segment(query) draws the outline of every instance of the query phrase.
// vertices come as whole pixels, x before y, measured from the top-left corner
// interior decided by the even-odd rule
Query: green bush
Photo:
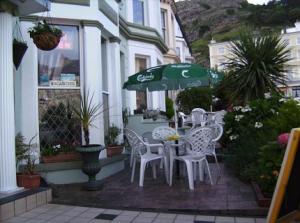
[[[260,99],[252,101],[246,106],[237,106],[233,107],[232,111],[227,113],[224,119],[225,123],[224,130],[224,134],[222,140],[227,149],[227,155],[226,162],[234,171],[238,176],[245,180],[256,181],[265,193],[272,193],[275,187],[277,177],[282,161],[284,150],[281,146],[277,144],[277,138],[281,133],[290,132],[292,128],[300,127],[300,107],[297,101],[282,99],[276,96],[266,99]]]
[[[172,99],[171,99],[167,97],[166,100],[166,115],[169,120],[173,117],[175,113],[174,110],[173,103]]]
[[[117,127],[113,125],[109,127],[107,135],[105,137],[105,145],[108,146],[113,146],[118,144],[117,139],[117,138],[121,132],[121,131],[122,130]]]
[[[212,90],[211,88],[197,87],[193,87],[195,88],[186,89],[180,92],[176,98],[176,102],[178,106],[180,111],[182,111],[187,114],[190,114],[193,109],[196,108],[202,108],[206,110],[210,110],[210,105],[212,105]]]
[[[258,159],[256,163],[252,165],[248,172],[252,177],[253,181],[257,182],[264,193],[269,197],[271,197],[275,187],[280,170],[285,151],[285,146],[279,145],[275,140],[263,146],[259,150],[258,155]]]

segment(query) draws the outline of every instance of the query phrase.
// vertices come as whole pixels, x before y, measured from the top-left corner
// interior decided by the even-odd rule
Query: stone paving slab
[[[214,164],[210,163],[213,177],[214,185],[210,185],[206,178],[205,182],[196,181],[194,191],[189,190],[187,177],[182,176],[178,179],[175,175],[171,188],[165,181],[163,170],[158,171],[158,175],[157,179],[152,179],[151,168],[146,169],[146,174],[143,188],[138,186],[138,166],[136,171],[136,175],[134,183],[130,182],[131,169],[129,167],[117,174],[108,178],[103,181],[103,190],[92,192],[81,191],[81,184],[76,184],[57,186],[53,187],[53,202],[62,204],[95,207],[147,211],[171,211],[188,213],[202,213],[205,215],[232,215],[265,216],[268,209],[259,207],[256,202],[256,198],[251,185],[240,181],[227,169],[222,165],[221,177],[218,176],[217,168]],[[182,173],[185,172],[183,167]]]
[[[48,204],[32,210],[28,212],[1,222],[2,223],[68,223],[132,223],[261,223],[267,221],[263,218],[249,218],[243,217],[221,216],[194,215],[156,212],[145,212],[121,210],[110,209],[78,207],[72,206]],[[65,212],[61,212],[61,210],[68,210],[68,212],[82,213],[77,216],[70,216]]]

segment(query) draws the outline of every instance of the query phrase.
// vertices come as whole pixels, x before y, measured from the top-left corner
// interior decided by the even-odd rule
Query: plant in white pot
[[[89,178],[88,182],[83,185],[83,188],[87,190],[99,190],[101,187],[101,183],[96,180],[96,176],[101,169],[101,165],[99,161],[99,152],[105,148],[101,145],[97,144],[90,144],[90,127],[97,127],[93,123],[98,119],[100,115],[103,111],[102,109],[102,105],[98,104],[94,104],[93,99],[93,95],[89,97],[89,92],[84,92],[81,98],[80,109],[73,107],[73,111],[78,117],[80,119],[84,136],[85,145],[83,145],[76,150],[82,155],[83,163],[82,170]]]

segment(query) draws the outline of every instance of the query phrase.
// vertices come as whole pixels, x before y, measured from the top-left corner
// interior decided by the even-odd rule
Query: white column
[[[93,104],[103,104],[102,95],[102,83],[101,48],[101,31],[98,27],[84,26],[84,71],[85,69],[84,76],[84,87],[86,91],[90,93],[90,98],[93,93]],[[104,144],[103,125],[103,115],[99,116],[93,123],[94,127],[90,127],[90,144]]]
[[[14,101],[13,66],[12,43],[12,29],[13,19],[12,15],[4,12],[0,12],[0,81],[0,192],[6,192],[17,189],[16,182],[16,173],[15,150],[15,131],[14,108]]]
[[[121,81],[120,58],[120,39],[116,37],[112,37],[109,39],[108,50],[108,65],[109,73],[108,71],[109,93],[109,105],[110,123],[122,129],[123,128],[122,111],[122,88]]]

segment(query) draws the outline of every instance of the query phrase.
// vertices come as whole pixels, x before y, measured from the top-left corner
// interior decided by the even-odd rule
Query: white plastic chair
[[[213,137],[210,144],[209,145],[206,151],[206,155],[209,155],[214,157],[219,173],[219,174],[221,173],[221,169],[219,165],[216,153],[216,146],[218,141],[218,139],[219,141],[223,134],[223,126],[220,124],[214,124],[209,126],[213,131]]]
[[[160,127],[156,127],[152,132],[152,138],[155,140],[162,141],[166,141],[169,136],[174,135],[176,134],[176,130],[167,126],[158,126]]]
[[[203,127],[206,123],[207,122],[207,118],[206,111],[204,109],[198,108],[194,108],[196,109],[193,109],[191,113],[192,121],[192,128],[196,128],[199,125]]]
[[[224,110],[222,110],[215,113],[215,117],[214,119],[216,120],[214,120],[216,124],[220,124],[224,125],[224,117],[226,113],[226,111]]]
[[[213,137],[213,129],[206,127],[201,127],[192,130],[184,139],[188,145],[186,148],[186,154],[182,156],[177,156],[173,148],[172,150],[170,146],[170,170],[169,183],[170,187],[172,184],[173,170],[173,166],[174,160],[178,160],[182,161],[186,164],[188,176],[189,186],[190,190],[194,190],[194,181],[193,164],[199,164],[199,173],[203,172],[202,171],[202,167],[203,161],[206,166],[211,185],[213,184],[212,180],[209,166],[208,162],[206,158],[206,153],[207,149],[210,144]]]
[[[139,161],[141,162],[140,169],[139,187],[143,187],[144,179],[145,172],[146,166],[148,163],[152,164],[153,177],[156,178],[156,171],[154,161],[164,160],[165,173],[167,182],[168,182],[168,170],[167,159],[163,151],[163,144],[160,143],[156,144],[150,144],[146,142],[144,142],[140,136],[132,130],[128,129],[125,129],[125,134],[129,143],[132,148],[133,158],[133,162],[131,178],[131,182],[133,182],[135,173],[136,162]],[[162,148],[159,152],[159,154],[155,154],[151,152],[151,147],[158,147]]]
[[[187,115],[182,112],[178,112],[178,116],[181,117],[182,121],[182,126],[183,126],[187,125],[191,123],[191,116],[189,115]]]

